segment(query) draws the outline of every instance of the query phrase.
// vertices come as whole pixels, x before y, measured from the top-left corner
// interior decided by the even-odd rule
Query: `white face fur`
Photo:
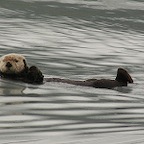
[[[22,72],[25,68],[25,64],[24,60],[25,62],[25,57],[23,57],[23,56],[19,54],[12,53],[10,54],[5,55],[0,58],[0,70],[2,73],[9,74],[16,74]]]

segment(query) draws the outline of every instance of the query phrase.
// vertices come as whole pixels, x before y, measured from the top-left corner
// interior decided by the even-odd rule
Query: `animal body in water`
[[[26,61],[26,58],[23,56],[19,54],[11,53],[6,55],[5,55],[0,58],[0,75],[2,78],[6,78],[8,79],[22,81],[28,83],[36,84],[40,84],[43,83],[43,76],[40,70],[35,66],[28,67],[28,65]]]
[[[75,85],[84,86],[89,86],[97,88],[112,88],[116,87],[127,86],[129,82],[130,83],[133,83],[133,80],[130,75],[126,70],[122,68],[118,68],[117,72],[117,76],[116,76],[115,80],[107,79],[90,79],[82,81],[76,80],[63,79],[59,78],[45,78],[45,81],[48,82],[58,82],[71,84]]]
[[[90,79],[82,81],[76,80],[65,79],[59,78],[44,78],[44,77],[41,71],[35,66],[28,67],[25,57],[19,54],[12,53],[12,54],[5,55],[0,58],[0,73],[1,77],[10,79],[22,81],[28,83],[37,84],[41,84],[44,82],[58,82],[70,84],[74,85],[85,86],[93,87],[98,88],[112,88],[116,87],[127,86],[129,82],[130,83],[133,83],[133,80],[130,75],[126,70],[122,68],[118,68],[116,77],[114,80],[108,79]]]

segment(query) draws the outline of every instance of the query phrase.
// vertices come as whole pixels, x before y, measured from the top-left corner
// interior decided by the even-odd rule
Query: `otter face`
[[[12,53],[10,54],[5,55],[0,58],[0,70],[2,73],[9,74],[16,74],[21,73],[24,69],[25,71],[26,65],[26,61],[24,56],[23,58],[23,56],[19,54]]]

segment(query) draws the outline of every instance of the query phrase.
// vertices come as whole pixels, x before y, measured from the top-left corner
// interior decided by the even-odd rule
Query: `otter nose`
[[[6,67],[10,68],[11,66],[12,68],[12,64],[9,62],[7,62]]]

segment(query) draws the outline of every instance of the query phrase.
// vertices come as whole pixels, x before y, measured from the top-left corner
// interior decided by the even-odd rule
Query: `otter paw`
[[[33,83],[38,84],[43,83],[43,79],[44,77],[41,71],[35,66],[31,66],[28,70],[27,77],[26,75],[27,79],[26,77],[28,83],[32,83],[35,84]]]

